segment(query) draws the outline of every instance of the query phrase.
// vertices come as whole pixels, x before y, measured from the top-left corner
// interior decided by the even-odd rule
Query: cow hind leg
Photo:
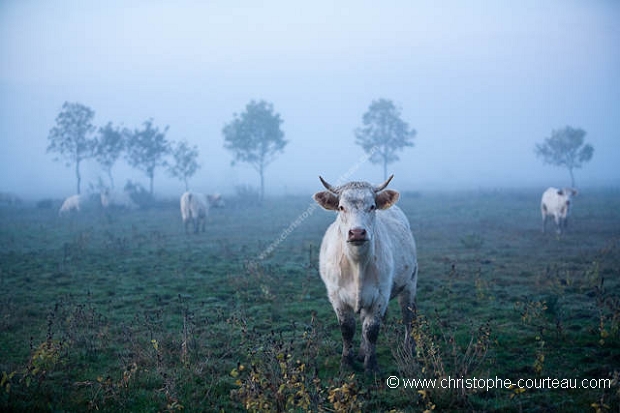
[[[398,296],[398,300],[401,310],[403,323],[405,327],[404,348],[407,351],[411,351],[411,355],[415,353],[415,340],[412,334],[412,329],[413,323],[416,317],[416,313],[415,290],[406,289]]]

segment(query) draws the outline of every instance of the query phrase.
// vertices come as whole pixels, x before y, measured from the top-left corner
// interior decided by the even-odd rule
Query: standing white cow
[[[556,232],[559,234],[566,230],[571,207],[571,198],[578,194],[577,190],[570,188],[559,189],[552,187],[550,187],[543,193],[541,201],[542,227],[542,232],[545,233],[547,217],[550,216],[554,218],[556,225]]]
[[[319,260],[321,277],[326,287],[329,299],[337,316],[343,340],[342,363],[349,364],[353,363],[352,343],[356,327],[355,315],[359,314],[362,325],[362,338],[358,357],[363,360],[367,372],[378,371],[376,345],[381,323],[391,298],[398,297],[406,330],[405,347],[411,350],[415,344],[411,335],[411,323],[415,316],[415,300],[418,271],[415,242],[406,216],[395,204],[399,197],[399,192],[385,189],[394,175],[377,187],[365,182],[351,182],[335,188],[319,177],[327,190],[314,194],[315,201],[325,209],[338,211],[336,220],[329,226],[322,240]]]
[[[76,194],[68,197],[65,199],[60,208],[58,214],[60,216],[71,211],[80,212],[82,205],[86,199],[81,195]]]
[[[180,199],[180,207],[182,220],[184,224],[186,233],[189,232],[188,228],[190,224],[194,226],[194,232],[198,233],[200,228],[201,232],[205,232],[206,226],[206,220],[210,207],[221,207],[225,204],[220,194],[211,195],[207,195],[200,193],[187,191],[189,192],[183,193]]]

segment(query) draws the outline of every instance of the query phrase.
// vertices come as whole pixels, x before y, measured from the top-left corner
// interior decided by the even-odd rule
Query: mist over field
[[[405,148],[388,168],[395,176],[392,186],[402,190],[502,188],[565,186],[571,184],[567,169],[544,164],[534,154],[534,147],[555,130],[569,125],[586,131],[585,141],[594,147],[593,159],[574,172],[579,189],[619,185],[620,108],[620,3],[613,1],[442,2],[440,7],[431,1],[337,2],[322,1],[303,4],[282,1],[254,2],[94,2],[64,1],[46,2],[9,0],[0,3],[0,191],[32,199],[44,197],[62,198],[75,193],[75,171],[46,152],[49,133],[64,102],[77,102],[94,109],[97,128],[110,122],[134,129],[150,118],[158,128],[169,127],[166,137],[173,141],[185,140],[198,147],[200,168],[190,180],[192,189],[207,192],[234,193],[236,186],[259,186],[259,177],[252,168],[240,162],[232,166],[233,155],[223,147],[222,128],[252,100],[266,100],[281,115],[287,147],[265,171],[266,195],[310,194],[320,188],[318,175],[335,182],[365,155],[353,136],[372,100],[391,99],[402,111],[401,116],[416,132],[413,147]],[[154,190],[157,196],[179,196],[185,186],[162,169],[155,171]],[[121,160],[113,168],[115,182],[123,184],[129,179],[147,187],[147,177]],[[349,178],[377,182],[383,181],[382,166],[365,162]],[[83,188],[105,177],[97,163],[89,159],[82,164]]]

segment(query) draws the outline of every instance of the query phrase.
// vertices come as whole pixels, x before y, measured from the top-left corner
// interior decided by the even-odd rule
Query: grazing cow
[[[102,191],[100,195],[101,205],[105,208],[115,207],[129,209],[136,209],[138,206],[132,199],[128,191],[119,192],[113,191],[107,188]]]
[[[571,207],[571,197],[577,195],[577,190],[570,188],[559,189],[552,187],[550,187],[543,193],[541,201],[542,227],[542,232],[545,233],[547,217],[550,216],[554,218],[556,225],[556,232],[559,234],[566,230]]]
[[[337,316],[343,340],[342,363],[351,365],[353,361],[352,342],[356,327],[355,315],[359,314],[362,326],[362,337],[359,355],[367,372],[378,371],[376,344],[381,324],[391,298],[398,297],[406,330],[405,347],[412,350],[415,344],[411,335],[411,323],[415,316],[415,300],[418,272],[415,242],[406,216],[395,204],[400,196],[396,190],[385,190],[393,176],[377,187],[365,182],[351,182],[335,188],[320,178],[327,191],[317,192],[313,197],[318,204],[328,210],[338,211],[336,219],[329,227],[322,240],[319,261],[321,277],[326,287],[329,299]]]
[[[199,227],[202,232],[205,232],[206,226],[206,218],[210,207],[224,207],[224,202],[220,194],[208,195],[189,191],[184,193],[183,193],[180,199],[180,207],[182,219],[187,234],[189,232],[188,228],[190,224],[194,226],[194,233],[199,233]]]
[[[73,211],[80,212],[81,206],[85,200],[83,196],[77,194],[68,197],[64,201],[61,206],[57,215],[61,216],[66,213]]]

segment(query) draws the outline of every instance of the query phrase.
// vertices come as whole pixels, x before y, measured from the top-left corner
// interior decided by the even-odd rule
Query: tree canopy
[[[110,183],[110,187],[114,189],[114,182],[112,174],[112,168],[121,155],[125,147],[125,139],[123,131],[118,127],[114,127],[112,122],[108,122],[104,127],[100,127],[98,136],[94,150],[94,155],[96,159],[108,176]]]
[[[233,165],[238,161],[250,164],[259,174],[261,183],[260,192],[260,198],[264,199],[264,178],[265,168],[276,159],[278,154],[282,153],[288,142],[284,138],[284,133],[280,128],[282,121],[279,114],[275,113],[271,103],[262,100],[258,102],[252,101],[246,105],[246,110],[239,115],[234,113],[234,119],[223,127],[224,147],[232,152],[234,156]]]
[[[400,159],[395,152],[403,150],[406,147],[414,147],[413,140],[416,134],[415,129],[409,127],[407,123],[401,119],[401,110],[395,106],[391,100],[383,99],[372,101],[368,110],[363,116],[363,126],[355,130],[356,142],[369,156],[371,163],[383,163],[384,179],[387,179],[387,165]]]
[[[582,167],[583,163],[590,161],[593,156],[594,150],[593,146],[589,144],[584,144],[584,140],[586,132],[579,128],[574,128],[567,126],[562,129],[552,131],[551,136],[546,138],[542,144],[536,144],[535,148],[535,152],[538,157],[542,158],[544,163],[567,168],[571,178],[571,186],[575,188],[574,170]]]
[[[162,132],[158,127],[154,127],[152,119],[145,121],[143,129],[137,129],[132,132],[128,132],[126,144],[126,155],[128,163],[133,167],[143,171],[149,179],[149,193],[153,196],[153,188],[154,174],[157,167],[162,167],[168,165],[165,158],[171,149],[166,137],[168,129],[167,125]]]
[[[56,125],[50,131],[48,137],[49,143],[47,148],[47,152],[54,152],[58,154],[56,161],[63,157],[66,162],[66,166],[75,165],[75,171],[77,183],[77,194],[81,194],[81,180],[80,165],[82,161],[93,156],[93,152],[96,142],[92,135],[96,128],[92,123],[95,114],[92,109],[79,103],[64,102],[61,111],[56,118]]]

